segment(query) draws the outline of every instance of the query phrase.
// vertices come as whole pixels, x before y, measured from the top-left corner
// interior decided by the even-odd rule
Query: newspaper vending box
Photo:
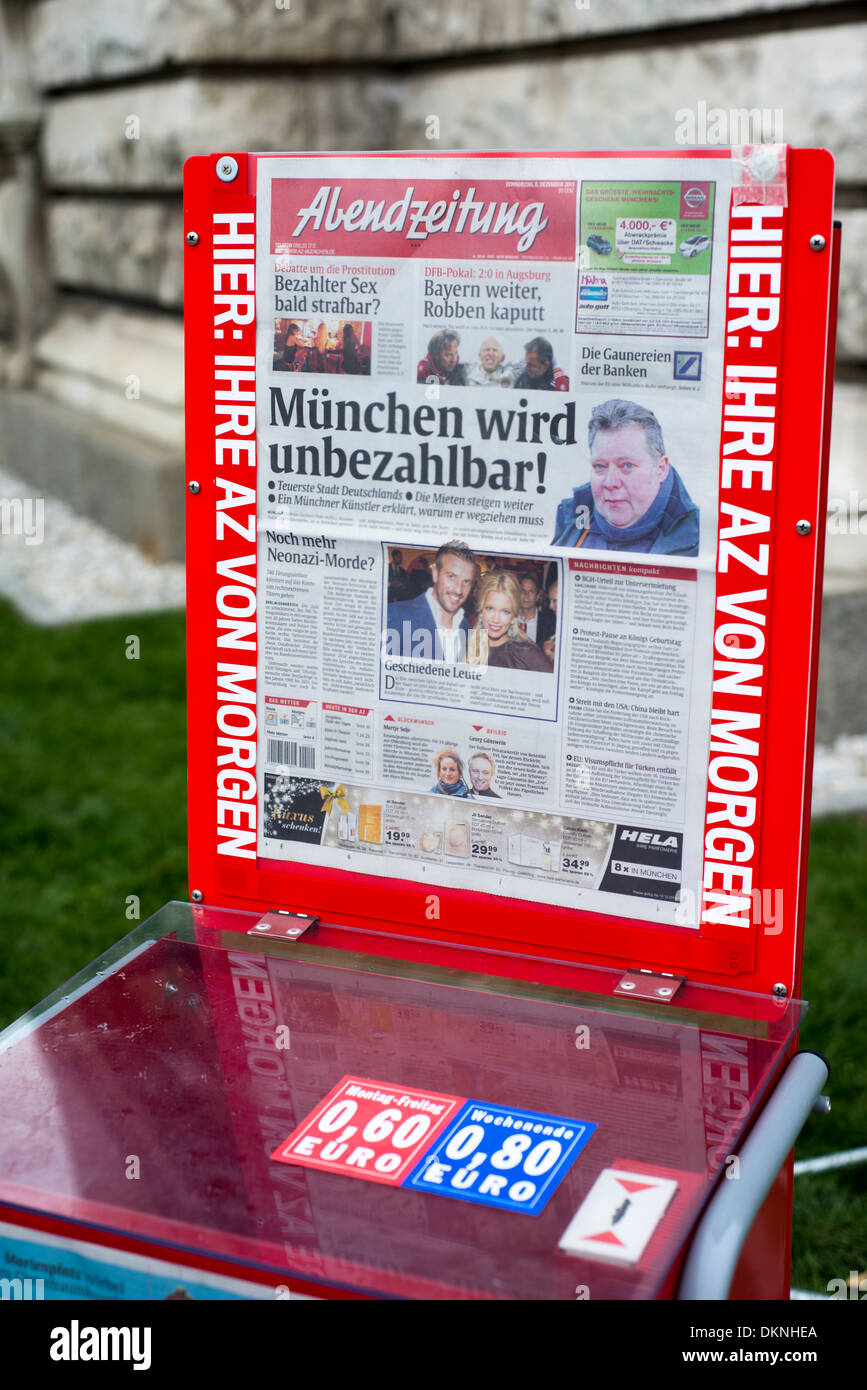
[[[191,159],[185,181],[187,409],[190,902],[171,903],[4,1034],[0,1056],[0,1203],[5,1274],[42,1277],[49,1297],[549,1299],[787,1298],[794,1141],[828,1074],[821,1057],[797,1052],[805,888],[836,290],[832,159],[824,151],[763,148],[518,154],[224,155]]]

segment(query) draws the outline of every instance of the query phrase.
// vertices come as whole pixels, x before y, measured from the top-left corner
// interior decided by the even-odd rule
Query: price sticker
[[[594,876],[590,860],[579,855],[569,854],[562,854],[560,866],[562,872],[572,875],[576,875],[583,879],[591,880]]]
[[[391,824],[386,827],[385,834],[385,840],[388,845],[396,846],[413,847],[414,841],[411,832]]]
[[[595,1130],[595,1124],[544,1113],[484,1103],[470,1099],[346,1075],[272,1154],[273,1160],[496,1207],[538,1215]]]
[[[548,1114],[468,1100],[446,1129],[430,1147],[403,1185],[409,1188],[532,1215],[539,1214],[595,1130],[595,1124]]]
[[[489,840],[474,838],[471,844],[471,856],[474,860],[489,862],[502,860],[501,846]]]
[[[399,1185],[423,1152],[463,1103],[463,1098],[347,1076],[340,1081],[306,1118],[271,1155],[273,1160],[326,1170],[385,1184]]]

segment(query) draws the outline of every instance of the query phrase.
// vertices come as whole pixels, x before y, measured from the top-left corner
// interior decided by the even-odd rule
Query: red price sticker
[[[399,1185],[422,1153],[464,1103],[465,1098],[414,1089],[346,1075],[272,1154],[273,1160],[330,1171],[392,1185]]]

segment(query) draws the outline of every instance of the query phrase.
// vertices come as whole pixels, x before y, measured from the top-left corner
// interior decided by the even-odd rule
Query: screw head
[[[774,984],[773,989],[773,994],[780,998],[786,997],[788,993],[788,990],[785,984],[779,982]]]
[[[196,481],[191,481],[188,485],[188,491],[192,494],[199,494],[201,490],[201,485]]]
[[[193,246],[198,245],[200,239],[198,233],[191,231],[186,234],[185,239],[188,245]]]
[[[804,518],[796,522],[796,530],[799,535],[804,536],[810,535],[812,530],[812,526],[810,522]]]
[[[216,172],[219,179],[224,182],[230,182],[234,180],[238,173],[238,162],[231,156],[223,156],[218,159],[216,165]]]
[[[825,237],[820,234],[814,234],[809,240],[810,249],[815,252],[819,252],[825,249],[826,243]]]
[[[200,890],[196,889],[191,892],[191,898],[194,903],[201,903],[204,899],[204,893]]]

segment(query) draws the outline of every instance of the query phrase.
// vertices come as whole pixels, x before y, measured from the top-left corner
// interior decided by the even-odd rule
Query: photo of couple
[[[448,746],[438,751],[434,759],[435,783],[430,789],[432,793],[466,799],[481,797],[499,799],[499,793],[494,791],[491,784],[496,774],[496,765],[491,755],[484,752],[476,753],[471,757],[466,772],[462,757],[454,747]]]
[[[427,565],[429,584],[414,596],[398,600],[400,560],[404,559],[404,551],[390,550],[387,616],[384,651],[391,656],[411,656],[490,667],[553,674],[557,618],[558,576],[557,565],[547,565],[547,583],[543,582],[544,563],[507,557],[477,556],[458,540],[442,545]]]

